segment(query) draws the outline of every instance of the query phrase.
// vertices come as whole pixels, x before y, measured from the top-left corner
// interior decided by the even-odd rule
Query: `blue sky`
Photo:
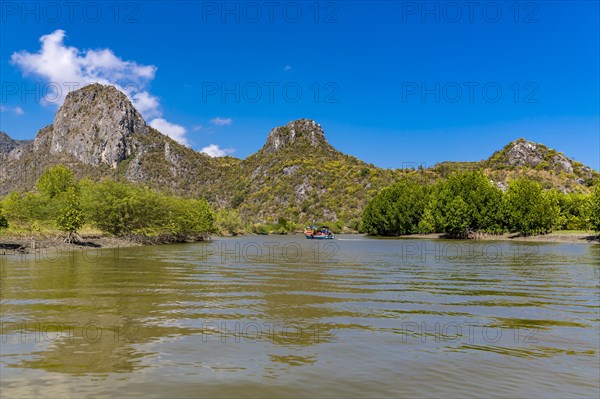
[[[321,124],[330,143],[342,151],[382,167],[401,167],[413,164],[431,165],[444,160],[481,160],[519,136],[545,144],[600,170],[600,52],[599,1],[480,2],[472,7],[469,2],[315,1],[240,2],[144,1],[61,3],[2,1],[0,34],[0,69],[2,88],[0,128],[16,139],[33,138],[41,127],[50,124],[64,94],[72,87],[94,81],[115,83],[128,93],[149,123],[195,149],[217,155],[231,154],[243,158],[261,148],[270,129],[298,118],[311,118]]]

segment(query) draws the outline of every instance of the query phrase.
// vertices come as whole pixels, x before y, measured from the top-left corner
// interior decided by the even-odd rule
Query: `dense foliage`
[[[428,190],[418,183],[413,181],[403,180],[395,184],[382,190],[367,206],[364,211],[363,222],[364,229],[370,233],[376,235],[392,236],[417,233],[419,230],[419,223],[422,218],[427,201],[428,194]]]
[[[556,204],[551,203],[549,195],[543,192],[540,184],[536,182],[524,179],[520,179],[511,182],[508,187],[504,200],[504,206],[507,224],[507,228],[511,231],[516,232],[520,232],[526,235],[536,234],[548,232],[552,230],[558,215]]]
[[[73,240],[73,236],[78,232],[85,223],[85,217],[81,209],[78,191],[73,186],[66,191],[66,206],[60,210],[56,220],[57,227],[62,231],[68,234],[67,241],[70,242]]]
[[[467,237],[480,233],[496,234],[506,232],[514,232],[527,235],[548,233],[556,229],[594,229],[600,232],[600,189],[596,188],[592,196],[574,193],[564,194],[556,190],[544,191],[539,183],[526,179],[517,179],[510,182],[505,193],[494,185],[480,172],[456,172],[428,187],[406,180],[397,183],[383,190],[372,199],[365,209],[363,215],[363,230],[369,234],[391,236],[415,233],[445,233],[451,237]]]
[[[215,217],[215,223],[216,227],[222,234],[227,235],[233,235],[233,236],[245,233],[246,232],[245,225],[238,211],[234,209],[228,210],[223,209],[216,212]]]
[[[8,220],[14,224],[28,231],[56,228],[68,234],[69,239],[87,223],[103,231],[117,236],[155,242],[193,240],[200,239],[215,231],[213,213],[206,200],[188,199],[165,194],[145,186],[111,180],[96,182],[85,179],[76,183],[72,175],[66,167],[60,165],[48,169],[40,177],[36,185],[37,191],[25,193],[11,193],[1,201]]]
[[[67,162],[77,178],[69,178],[70,171],[64,167],[37,183],[37,192],[52,198],[75,181],[84,177],[97,181],[105,179],[126,180],[133,172],[139,182],[177,195],[204,198],[217,210],[222,211],[217,220],[220,229],[228,235],[241,232],[287,230],[277,226],[280,216],[301,226],[321,222],[332,226],[341,223],[341,231],[359,231],[364,209],[372,198],[383,189],[406,177],[428,183],[446,180],[457,172],[481,170],[485,177],[503,185],[512,180],[525,178],[539,182],[544,190],[554,189],[588,195],[600,179],[600,173],[540,144],[517,140],[494,154],[490,159],[478,162],[445,162],[431,166],[405,162],[400,169],[383,169],[337,151],[320,134],[320,128],[305,121],[296,121],[279,129],[264,148],[243,160],[230,157],[211,158],[179,144],[151,128],[145,134],[133,134],[131,154],[114,168],[108,165],[85,162],[62,153],[53,155],[50,150],[51,140],[39,140],[39,151],[22,153],[18,160],[9,158],[2,161],[7,171],[20,171],[6,174],[0,180],[0,193],[15,191],[25,192],[35,187],[35,178],[45,167]],[[446,227],[438,226],[440,208],[426,208],[418,230],[450,229],[460,235],[470,228],[470,222],[465,226],[461,219],[462,211],[472,216],[470,199],[462,195],[461,200],[452,198],[453,206],[447,209],[455,216]],[[571,228],[579,224],[568,218],[554,228]],[[51,126],[40,132],[41,137],[52,137]],[[287,143],[273,150],[274,142]],[[79,148],[78,142],[72,142],[72,148]],[[579,211],[572,208],[576,219]],[[89,140],[99,140],[96,135]],[[576,208],[582,202],[573,203]]]
[[[393,184],[377,193],[365,208],[361,219],[352,220],[353,227],[374,235],[395,236],[408,234],[438,232],[453,237],[469,237],[474,234],[514,232],[526,235],[545,233],[555,230],[600,230],[600,188],[596,187],[592,195],[573,193],[565,194],[557,190],[545,190],[538,182],[524,178],[511,180],[505,193],[495,185],[481,172],[459,172],[450,173],[446,179],[436,181],[421,178],[417,172],[405,174]],[[30,231],[59,230],[67,234],[69,240],[87,225],[116,236],[154,242],[164,242],[200,239],[213,232],[234,235],[251,232],[259,234],[285,234],[302,229],[306,221],[281,216],[269,224],[250,224],[238,209],[221,209],[214,215],[206,199],[188,199],[160,192],[147,186],[108,179],[97,182],[87,179],[76,181],[72,172],[61,165],[47,169],[38,180],[35,191],[23,193],[12,192],[0,201],[0,229],[12,229]],[[342,231],[346,225],[344,221],[322,219],[320,224],[328,224],[334,232]]]
[[[590,204],[590,222],[591,228],[597,232],[600,232],[600,185],[598,185],[593,193],[591,197]]]
[[[57,166],[49,168],[41,175],[35,185],[38,192],[43,195],[49,198],[53,198],[65,192],[70,188],[75,186],[74,173],[64,165],[57,165]]]
[[[9,226],[8,222],[6,218],[3,214],[1,208],[0,210],[0,230],[8,228]]]
[[[434,186],[427,208],[432,221],[433,230],[447,233],[453,236],[464,236],[470,231],[477,231],[495,233],[501,230],[502,217],[501,210],[502,191],[491,185],[488,179],[481,172],[459,172],[449,176],[447,180],[441,181]]]
[[[590,223],[591,209],[591,196],[575,193],[564,194],[556,190],[549,190],[546,194],[555,213],[558,209],[558,214],[555,218],[554,228],[558,230],[584,230],[592,227]]]

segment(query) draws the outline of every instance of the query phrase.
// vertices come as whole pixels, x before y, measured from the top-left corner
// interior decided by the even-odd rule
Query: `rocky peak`
[[[288,123],[284,126],[278,127],[271,130],[266,143],[262,150],[263,153],[270,154],[276,152],[286,147],[302,144],[317,148],[331,148],[326,139],[321,126],[312,120],[308,119],[300,119]]]
[[[6,154],[8,153],[18,146],[18,143],[10,137],[4,132],[0,131],[0,154],[2,153]]]
[[[132,135],[137,133],[144,134],[148,133],[148,127],[140,114],[135,108],[126,95],[113,86],[102,85],[95,83],[71,92],[67,96],[62,106],[55,116],[50,138],[36,137],[36,141],[50,139],[50,154],[68,153],[84,163],[92,165],[107,164],[114,168],[122,160],[131,154]]]
[[[28,151],[32,140],[14,140],[4,132],[0,131],[0,156],[8,156],[14,158],[19,158],[24,152]]]
[[[504,157],[503,161],[504,165],[522,167],[520,166],[531,167],[543,166],[546,169],[552,169],[558,171],[563,171],[567,173],[574,173],[572,161],[563,154],[549,148],[541,144],[535,143],[522,138],[512,142],[503,149]]]
[[[537,143],[527,141],[523,139],[520,139],[510,143],[506,153],[507,158],[506,160],[508,165],[513,166],[536,166],[543,161],[543,151]]]

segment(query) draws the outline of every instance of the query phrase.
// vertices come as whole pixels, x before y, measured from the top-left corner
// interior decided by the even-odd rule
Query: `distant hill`
[[[426,169],[382,169],[340,152],[330,145],[321,126],[310,119],[300,119],[271,130],[262,149],[243,160],[232,157],[212,158],[181,145],[148,125],[123,93],[111,86],[93,84],[69,93],[51,125],[40,130],[33,141],[16,141],[0,132],[0,196],[14,190],[31,190],[37,178],[47,166],[63,163],[74,170],[78,177],[88,177],[96,180],[109,177],[148,184],[161,190],[193,197],[205,197],[216,208],[236,208],[247,221],[259,223],[272,222],[281,217],[300,222],[341,222],[351,227],[357,224],[364,207],[373,195],[402,176],[411,176],[425,183],[443,178],[454,171],[480,169],[502,188],[510,178],[528,176],[539,181],[547,188],[556,188],[563,191],[588,192],[591,185],[600,178],[599,173],[543,145],[520,139],[512,142],[486,160],[478,162],[445,162]]]
[[[483,169],[495,180],[505,182],[511,178],[521,175],[526,175],[541,182],[545,188],[556,188],[564,192],[589,192],[588,188],[600,179],[600,174],[589,167],[569,158],[562,153],[541,144],[528,141],[521,138],[506,145],[503,149],[496,152],[488,159],[482,162]]]

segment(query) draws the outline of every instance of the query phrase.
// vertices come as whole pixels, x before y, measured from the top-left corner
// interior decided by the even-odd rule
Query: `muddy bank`
[[[148,245],[158,245],[167,244],[171,242],[162,242],[142,243],[138,240],[131,240],[107,236],[89,235],[83,235],[78,242],[69,244],[64,242],[63,238],[56,236],[32,236],[28,237],[14,236],[0,236],[0,255],[27,254],[42,250],[51,249],[55,251],[81,250],[88,248],[121,248]],[[560,243],[600,243],[600,237],[591,232],[571,232],[567,233],[555,232],[550,234],[530,236],[521,236],[517,234],[487,235],[479,235],[473,239],[457,239],[460,240],[473,240],[504,241]],[[415,234],[396,237],[380,237],[384,239],[448,239],[445,234],[432,233],[434,234]]]
[[[485,235],[479,235],[475,238],[471,239],[458,239],[461,240],[478,240],[501,241],[539,242],[554,243],[600,243],[600,237],[591,232],[561,233],[561,231],[542,235],[522,236],[517,234]],[[448,239],[447,235],[434,233],[435,234],[417,234],[402,236],[397,238],[410,238],[437,239]]]
[[[59,237],[37,236],[24,237],[16,236],[4,236],[0,238],[0,255],[24,254],[33,253],[40,250],[51,249],[54,251],[66,251],[78,249],[95,248],[118,248],[139,246],[139,243],[129,240],[112,237],[96,236],[81,236],[79,241],[71,244],[64,242],[64,238]]]

